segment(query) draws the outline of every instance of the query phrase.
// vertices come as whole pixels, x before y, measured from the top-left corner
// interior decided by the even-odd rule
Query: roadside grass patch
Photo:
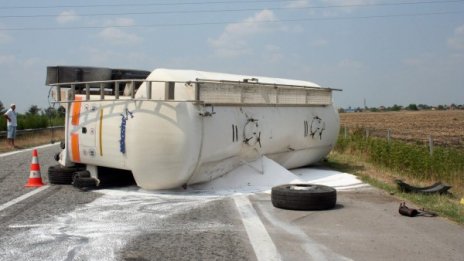
[[[366,138],[361,130],[355,130],[346,138],[340,136],[334,150],[340,154],[357,155],[359,159],[373,164],[377,167],[392,171],[402,179],[409,179],[421,182],[438,181],[444,182],[453,186],[454,191],[460,195],[464,195],[464,151],[459,149],[435,146],[431,154],[428,146],[423,144],[409,143],[396,140],[390,140],[374,137]]]
[[[464,225],[464,205],[459,203],[462,194],[456,193],[453,190],[453,195],[443,195],[435,194],[431,195],[412,193],[405,193],[400,191],[393,180],[400,177],[402,175],[383,166],[379,166],[374,163],[363,160],[363,157],[357,154],[341,153],[333,150],[330,154],[326,164],[330,167],[337,170],[350,173],[359,177],[362,181],[385,191],[398,198],[415,204],[428,211],[434,212],[441,216],[457,222],[459,224]],[[416,179],[408,178],[408,182],[415,184],[421,182]]]
[[[64,130],[54,130],[53,135],[50,130],[46,130],[38,132],[30,133],[17,136],[15,140],[15,145],[21,148],[29,148],[46,144],[57,142],[64,140]],[[12,149],[7,146],[6,138],[0,140],[0,153],[12,151]]]
[[[431,195],[424,195],[412,193],[398,193],[397,197],[398,196],[405,199],[410,201],[422,207],[426,210],[431,210],[436,213],[440,215],[445,216],[455,221],[460,224],[464,224],[464,206],[456,203],[456,199],[452,196],[435,194]]]

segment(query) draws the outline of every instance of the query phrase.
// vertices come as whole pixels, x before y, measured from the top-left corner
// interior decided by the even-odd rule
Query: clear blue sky
[[[204,0],[154,1],[144,0],[40,1],[26,0],[22,1],[0,0],[0,100],[6,105],[15,102],[19,112],[25,112],[32,104],[44,108],[48,107],[48,89],[45,85],[46,65],[79,65],[152,70],[158,68],[192,69],[308,80],[328,87],[344,89],[335,95],[335,102],[338,107],[362,106],[365,98],[368,106],[421,104],[464,104],[464,1],[424,0],[303,0],[295,1],[273,0]]]

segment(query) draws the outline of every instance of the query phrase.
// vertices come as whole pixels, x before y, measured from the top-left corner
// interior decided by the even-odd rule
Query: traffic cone
[[[38,156],[37,149],[33,150],[32,158],[32,162],[30,168],[30,175],[27,183],[24,187],[39,187],[44,185],[42,181],[40,170],[40,165],[38,160]]]

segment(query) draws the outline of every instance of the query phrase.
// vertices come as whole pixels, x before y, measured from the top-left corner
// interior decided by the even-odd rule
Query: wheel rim
[[[311,185],[307,184],[309,185],[301,184],[297,184],[293,185],[290,185],[289,189],[291,190],[306,191],[314,190],[315,188],[315,186]]]

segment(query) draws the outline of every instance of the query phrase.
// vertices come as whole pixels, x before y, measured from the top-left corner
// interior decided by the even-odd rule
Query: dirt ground
[[[464,147],[464,110],[459,110],[437,111],[427,110],[429,111],[410,111],[388,112],[370,112],[348,113],[340,113],[340,117],[342,129],[344,125],[350,129],[361,128],[367,128],[373,131],[377,131],[378,135],[382,136],[387,135],[387,130],[390,129],[391,137],[406,140],[428,141],[430,135],[434,142],[442,144],[459,144]]]
[[[11,148],[8,144],[6,138],[0,138],[0,153],[9,152],[22,149],[40,145],[54,143],[58,143],[62,140],[64,140],[64,130],[56,130],[52,132],[48,130],[44,131],[36,132],[20,135],[16,135],[15,144],[17,148]]]

